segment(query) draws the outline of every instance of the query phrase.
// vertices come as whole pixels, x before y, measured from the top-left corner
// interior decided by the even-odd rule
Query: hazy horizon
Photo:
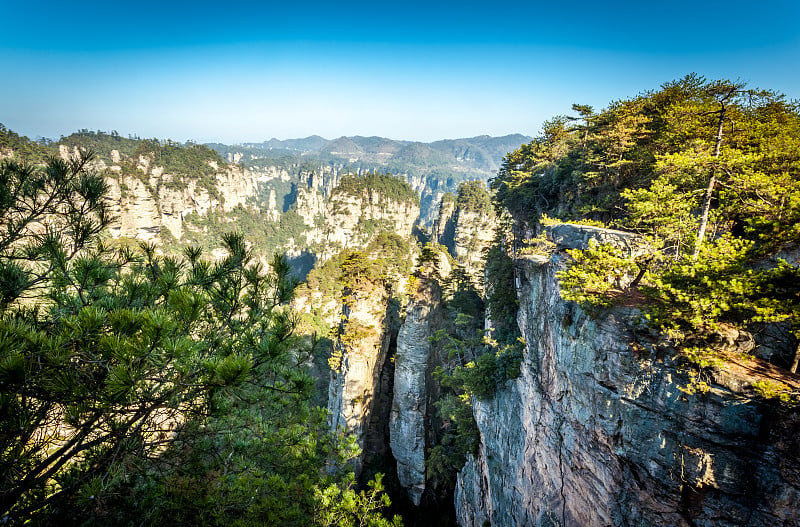
[[[208,1],[159,3],[145,0],[133,6],[87,1],[67,5],[50,1],[8,4],[3,10],[9,23],[0,37],[0,58],[10,73],[0,86],[0,122],[21,135],[54,139],[81,129],[115,131],[121,135],[230,144],[305,137],[377,136],[412,141],[520,134],[536,136],[544,119],[569,112],[572,103],[589,104],[599,110],[615,100],[630,97],[695,72],[706,77],[739,79],[754,87],[777,90],[796,100],[800,93],[800,2],[780,0],[761,10],[741,1],[675,2],[662,6],[625,1],[611,5],[579,1],[566,6],[508,2],[407,2],[399,6],[360,2],[336,3],[308,1],[299,7],[243,0],[222,5]]]

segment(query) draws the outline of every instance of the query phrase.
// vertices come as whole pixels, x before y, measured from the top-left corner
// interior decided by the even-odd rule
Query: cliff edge
[[[593,319],[573,303],[561,300],[556,272],[565,267],[565,249],[598,236],[633,251],[636,245],[611,230],[563,225],[548,235],[558,248],[550,257],[524,257],[515,261],[519,327],[527,343],[519,377],[508,382],[489,400],[473,399],[474,413],[480,433],[480,449],[459,473],[455,499],[457,519],[463,526],[510,525],[553,526],[663,525],[686,526],[792,526],[800,524],[800,443],[797,412],[751,399],[734,372],[718,372],[706,394],[687,395],[680,388],[687,382],[671,352],[648,347],[648,332],[637,323],[638,313],[633,307],[614,307]]]

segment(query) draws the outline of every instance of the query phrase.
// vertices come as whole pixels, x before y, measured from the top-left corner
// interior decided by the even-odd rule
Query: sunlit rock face
[[[338,358],[331,368],[328,396],[329,423],[332,431],[353,434],[361,451],[369,450],[369,425],[378,399],[382,397],[381,382],[381,373],[386,364],[391,337],[384,326],[387,313],[387,299],[385,290],[379,285],[353,294],[342,307],[340,325],[342,334],[335,344],[334,351]],[[364,456],[360,456],[352,462],[356,475],[360,474]]]
[[[494,240],[498,222],[493,210],[478,211],[466,209],[458,206],[454,200],[442,200],[437,218],[433,224],[431,232],[432,241],[445,246],[450,254],[470,277],[479,291],[483,291],[484,273],[486,258],[486,252]]]
[[[797,413],[778,411],[747,399],[738,389],[736,379],[718,375],[708,394],[687,395],[678,388],[687,383],[668,353],[662,356],[632,343],[646,342],[648,335],[636,323],[637,313],[634,309],[617,308],[596,319],[560,298],[555,273],[565,266],[564,240],[588,239],[585,227],[565,226],[550,237],[563,249],[548,259],[521,259],[517,261],[518,324],[527,343],[520,376],[506,384],[491,400],[474,400],[474,410],[480,433],[480,449],[459,474],[455,498],[458,521],[462,526],[593,526],[652,525],[675,526],[800,525],[800,443]],[[635,251],[630,239],[592,228],[591,235]]]
[[[438,300],[428,290],[409,303],[404,321],[397,336],[397,350],[395,358],[394,385],[392,408],[390,422],[390,442],[392,453],[397,463],[398,480],[415,506],[419,504],[426,487],[425,461],[428,412],[433,410],[428,403],[430,386],[428,384],[431,372],[431,343],[429,338],[434,332],[434,319]]]
[[[114,149],[110,154],[111,166],[100,160],[93,163],[94,168],[106,171],[105,181],[109,188],[107,197],[114,219],[108,230],[113,237],[130,237],[148,241],[159,239],[163,241],[170,238],[180,240],[186,232],[186,216],[193,213],[202,218],[212,212],[229,213],[238,207],[255,207],[253,200],[258,193],[258,183],[274,178],[288,178],[288,174],[249,171],[235,165],[220,166],[215,162],[207,163],[213,171],[212,177],[180,176],[167,172],[147,155],[139,155],[134,173],[124,171],[118,163],[124,158]],[[80,150],[60,145],[60,156],[66,159],[80,155]],[[275,220],[279,213],[273,198],[262,210]]]
[[[341,193],[332,195],[327,201],[320,201],[319,195],[310,192],[301,194],[303,206],[298,208],[303,218],[318,218],[317,225],[306,232],[307,242],[322,242],[322,247],[317,254],[317,259],[326,260],[344,248],[364,248],[378,231],[391,232],[407,239],[411,237],[413,227],[419,217],[420,211],[419,207],[415,202],[389,199],[374,190],[361,195],[354,195]]]
[[[484,273],[486,252],[494,240],[497,222],[493,211],[479,212],[461,209],[457,209],[455,220],[453,256],[463,267],[467,274],[471,276],[479,291],[483,291]]]

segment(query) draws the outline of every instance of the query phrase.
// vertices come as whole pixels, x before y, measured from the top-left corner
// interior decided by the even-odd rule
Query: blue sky
[[[610,2],[510,2],[503,0],[476,2],[306,2],[206,1],[68,2],[0,0],[0,9],[6,21],[0,34],[0,62],[5,66],[0,86],[0,122],[21,134],[54,138],[84,128],[180,140],[235,142],[308,136],[374,135],[426,141],[483,134],[537,134],[544,119],[569,111],[572,102],[600,108],[694,71],[709,78],[742,79],[752,87],[775,89],[794,99],[800,98],[800,1],[778,0],[762,3],[732,1]]]

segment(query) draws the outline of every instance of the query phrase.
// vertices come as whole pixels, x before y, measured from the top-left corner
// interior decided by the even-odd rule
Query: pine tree
[[[285,258],[276,255],[268,270],[256,260],[240,234],[223,235],[226,256],[214,262],[204,258],[199,248],[188,248],[182,257],[163,256],[155,246],[143,243],[136,249],[117,247],[101,235],[111,221],[102,178],[89,172],[90,154],[70,161],[52,159],[43,167],[30,167],[8,162],[0,165],[0,218],[5,228],[0,235],[0,516],[5,524],[48,523],[56,517],[61,525],[157,523],[164,519],[226,525],[232,520],[284,525],[307,524],[309,516],[339,513],[381,524],[379,509],[386,505],[378,487],[364,497],[351,490],[346,472],[336,469],[357,452],[348,438],[328,433],[324,411],[311,405],[313,383],[304,366],[310,358],[294,336],[295,319],[288,307],[295,285]],[[347,507],[322,503],[320,497],[338,493],[351,499]]]

